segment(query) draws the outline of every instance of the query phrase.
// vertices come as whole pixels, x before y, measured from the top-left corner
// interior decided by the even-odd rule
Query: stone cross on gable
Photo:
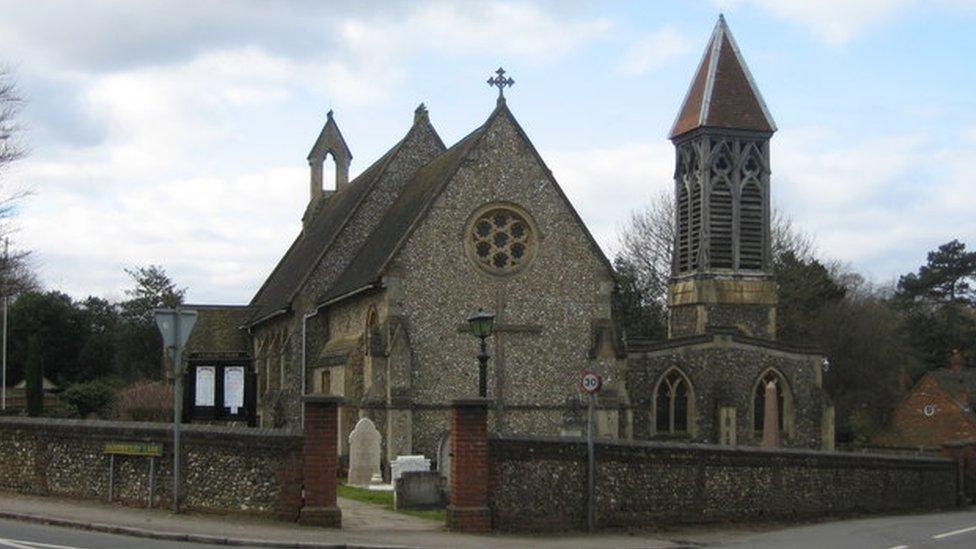
[[[509,77],[505,77],[506,71],[500,67],[495,72],[497,76],[488,79],[487,82],[489,86],[498,87],[499,91],[498,102],[501,103],[505,101],[504,95],[503,91],[505,87],[511,87],[515,83],[513,79]]]

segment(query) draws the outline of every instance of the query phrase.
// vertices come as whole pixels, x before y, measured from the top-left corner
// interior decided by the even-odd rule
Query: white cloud
[[[882,279],[913,270],[923,261],[926,252],[955,237],[967,243],[976,241],[976,220],[972,215],[974,200],[968,199],[971,182],[967,166],[976,151],[976,142],[932,139],[920,134],[895,135],[854,141],[821,127],[782,131],[773,144],[773,197],[778,206],[795,220],[797,225],[814,236],[826,256],[853,263],[856,267]]]
[[[715,5],[723,9],[733,9],[741,5],[750,5],[771,12],[780,17],[807,27],[825,42],[834,45],[841,45],[849,42],[865,29],[898,15],[901,11],[913,3],[914,0],[721,0],[712,0]]]
[[[632,209],[641,207],[660,191],[672,188],[673,150],[669,142],[659,141],[652,143],[634,143],[605,148],[573,150],[549,150],[541,153],[562,188],[604,251],[611,257],[617,248],[617,234],[621,224],[627,220]]]
[[[218,296],[238,302],[246,301],[299,230],[298,216],[304,205],[305,170],[294,168],[278,168],[228,179],[207,177],[165,181],[133,188],[114,196],[110,193],[75,194],[54,191],[31,200],[22,216],[20,240],[26,248],[36,250],[38,265],[45,279],[73,295],[120,295],[120,289],[130,284],[122,269],[137,265],[162,264],[179,284],[190,287],[190,300],[197,300],[199,295]]]
[[[628,75],[640,75],[664,66],[667,62],[690,51],[692,47],[692,41],[687,37],[681,34],[673,26],[666,26],[654,33],[643,37],[634,42],[624,53],[620,59],[617,66],[619,72]]]

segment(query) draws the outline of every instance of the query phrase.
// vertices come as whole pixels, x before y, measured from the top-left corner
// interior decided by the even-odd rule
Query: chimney
[[[307,158],[310,168],[310,191],[309,208],[313,210],[322,199],[331,193],[326,193],[323,187],[323,165],[327,156],[331,155],[335,164],[336,176],[336,191],[341,191],[348,183],[348,177],[349,167],[352,155],[333,117],[333,111],[327,112],[327,121],[311,150]]]
[[[950,354],[949,363],[948,369],[953,372],[961,372],[965,365],[965,358],[961,351],[957,349],[953,349]]]

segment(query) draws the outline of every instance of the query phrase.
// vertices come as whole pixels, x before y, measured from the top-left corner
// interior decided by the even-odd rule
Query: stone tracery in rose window
[[[469,229],[470,249],[472,259],[487,271],[498,274],[504,274],[516,271],[529,262],[534,251],[534,235],[531,225],[523,215],[509,208],[499,207],[490,209],[478,217]]]

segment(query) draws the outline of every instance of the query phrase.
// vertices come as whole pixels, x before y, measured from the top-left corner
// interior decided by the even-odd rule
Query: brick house
[[[976,440],[976,369],[965,368],[963,355],[957,351],[953,354],[948,367],[926,373],[893,411],[889,424],[872,442],[878,446],[901,447],[939,447],[947,443]]]

